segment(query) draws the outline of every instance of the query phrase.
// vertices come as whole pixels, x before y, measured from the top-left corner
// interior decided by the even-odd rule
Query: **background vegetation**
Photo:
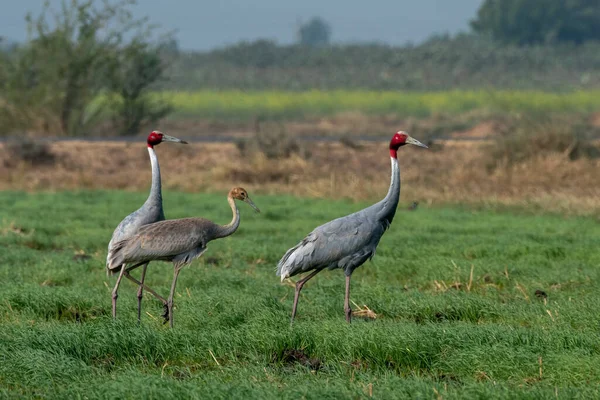
[[[203,90],[195,92],[163,92],[159,94],[170,100],[177,114],[199,118],[232,120],[239,119],[246,119],[258,116],[274,118],[297,118],[332,115],[343,112],[354,111],[377,115],[395,115],[401,118],[412,117],[426,118],[435,115],[459,115],[478,110],[483,113],[496,114],[527,113],[531,114],[554,113],[590,113],[600,109],[600,91],[574,91],[567,93],[550,93],[539,91],[494,91],[476,90],[470,91],[416,92],[360,90],[310,91],[291,92],[284,91]]]
[[[173,60],[169,87],[186,90],[209,88],[214,89],[242,89],[246,90],[277,89],[283,90],[332,89],[411,90],[419,91],[486,88],[491,89],[521,89],[553,91],[600,88],[600,45],[595,42],[588,42],[579,46],[571,44],[518,46],[501,44],[486,38],[469,34],[454,36],[435,36],[419,46],[394,47],[378,44],[362,45],[332,46],[316,48],[301,45],[281,46],[267,40],[245,43],[205,53],[185,53]]]
[[[105,122],[110,114],[111,126],[121,135],[136,134],[143,123],[157,121],[168,113],[169,105],[159,104],[149,98],[149,87],[164,77],[166,64],[161,54],[161,37],[153,41],[152,30],[145,19],[135,19],[128,9],[133,1],[125,0],[114,4],[89,0],[64,0],[59,10],[51,9],[47,2],[39,16],[26,15],[30,40],[24,44],[5,49],[0,59],[0,101],[3,106],[0,110],[0,119],[6,127],[5,132],[34,129],[49,135],[82,135],[92,127]],[[102,93],[109,93],[111,102],[96,101]]]
[[[329,44],[332,26],[317,16],[298,27],[298,44],[283,46],[268,40],[245,42],[207,52],[181,52],[171,34],[151,35],[157,31],[146,19],[135,19],[129,10],[134,0],[124,0],[114,3],[89,0],[70,0],[59,11],[46,7],[39,16],[28,16],[30,39],[27,43],[3,46],[0,57],[0,121],[4,127],[2,135],[13,135],[25,132],[46,135],[94,135],[108,128],[117,135],[131,135],[153,126],[169,113],[221,120],[273,117],[295,119],[350,110],[366,113],[385,113],[423,118],[441,112],[456,113],[475,108],[551,112],[590,112],[597,109],[594,99],[600,87],[600,45],[597,41],[600,18],[594,1],[580,0],[557,2],[551,7],[541,7],[538,0],[485,1],[472,25],[473,31],[454,36],[438,35],[417,46],[392,47],[380,44],[336,45]],[[166,99],[158,94],[177,92]]]
[[[487,35],[498,41],[505,43],[527,44],[544,43],[559,43],[563,42],[579,44],[592,40],[600,40],[600,29],[597,24],[600,19],[600,9],[596,0],[572,0],[548,2],[543,0],[485,0],[479,10],[477,17],[471,24],[475,32]]]

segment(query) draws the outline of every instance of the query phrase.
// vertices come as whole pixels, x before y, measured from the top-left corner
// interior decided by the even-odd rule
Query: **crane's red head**
[[[417,140],[413,138],[404,131],[399,131],[395,133],[390,142],[389,148],[390,150],[390,156],[397,159],[397,150],[402,146],[406,144],[411,144],[416,145],[420,147],[428,148],[427,146]]]
[[[175,142],[178,143],[187,144],[187,142],[182,140],[165,134],[160,131],[156,130],[150,133],[147,139],[147,143],[149,148],[153,148],[153,146],[157,145],[165,141]]]
[[[147,139],[147,141],[148,147],[152,147],[161,143],[164,135],[162,132],[158,131],[152,131],[149,135]]]

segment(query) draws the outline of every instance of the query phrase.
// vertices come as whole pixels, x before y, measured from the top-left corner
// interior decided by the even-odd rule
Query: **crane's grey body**
[[[280,261],[277,268],[277,275],[283,280],[294,275],[314,270],[331,269],[339,268],[344,270],[346,276],[350,276],[355,269],[374,256],[376,249],[383,234],[389,227],[394,217],[399,200],[400,188],[400,173],[397,160],[392,158],[392,175],[390,187],[387,196],[381,201],[369,207],[352,214],[331,221],[316,228],[302,240],[299,244],[287,251]]]
[[[114,231],[108,246],[108,250],[106,263],[107,273],[111,274],[116,271],[125,269],[125,265],[119,265],[115,268],[109,268],[109,261],[114,252],[116,243],[132,236],[141,227],[165,219],[162,202],[161,183],[160,169],[157,157],[153,148],[149,146],[148,150],[151,163],[152,177],[151,189],[148,197],[144,204],[138,209],[123,219]],[[145,278],[147,263],[143,267],[141,279],[141,284],[138,289],[138,322],[141,318],[141,303],[143,295],[143,282]],[[120,275],[113,291],[113,317],[116,317],[116,303],[121,276]]]
[[[114,273],[114,270],[109,269],[109,260],[114,250],[114,244],[131,236],[142,226],[156,222],[161,221],[165,219],[162,202],[161,181],[160,169],[155,151],[151,147],[147,147],[151,161],[152,179],[151,189],[148,197],[144,204],[138,209],[123,219],[115,229],[108,245],[108,251],[106,263],[107,270]]]
[[[411,144],[426,148],[426,146],[403,131],[398,131],[392,138],[389,145],[391,164],[391,180],[388,192],[383,200],[367,208],[344,217],[338,218],[316,228],[310,233],[298,244],[287,251],[278,263],[276,274],[283,280],[299,273],[312,272],[296,282],[291,320],[293,324],[300,292],[304,284],[322,270],[339,268],[344,270],[346,281],[346,287],[344,303],[344,310],[347,322],[351,321],[351,309],[349,303],[350,281],[353,271],[374,256],[381,237],[390,226],[394,218],[400,195],[400,171],[397,158],[397,149],[406,144]]]
[[[201,218],[182,218],[184,219],[166,220],[143,226],[134,235],[115,244],[113,253],[109,263],[113,266],[118,266],[124,263],[142,263],[156,260],[172,262],[176,265],[188,264],[196,258],[200,257],[205,250],[209,241],[226,236],[231,233],[211,221]],[[236,225],[232,226],[231,234],[239,224],[239,217]]]
[[[148,203],[148,200],[143,206],[123,219],[114,231],[108,246],[107,265],[108,268],[109,260],[114,248],[114,243],[118,242],[132,236],[141,227],[145,225],[160,221],[165,220],[162,204],[157,205]]]
[[[243,188],[233,188],[227,198],[233,214],[232,221],[226,225],[219,225],[209,220],[202,218],[186,218],[170,220],[165,220],[142,226],[131,236],[115,243],[109,259],[107,268],[113,270],[125,265],[132,265],[123,270],[123,274],[147,290],[164,303],[165,307],[165,318],[173,327],[173,300],[177,279],[181,268],[202,255],[206,250],[208,242],[231,235],[236,231],[240,223],[240,214],[233,198],[242,200],[247,202],[258,211],[257,207],[252,202]],[[166,300],[141,282],[137,281],[128,274],[131,270],[155,260],[172,262],[174,267],[174,276],[169,296]]]

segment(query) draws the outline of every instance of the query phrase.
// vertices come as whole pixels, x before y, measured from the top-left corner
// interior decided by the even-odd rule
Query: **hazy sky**
[[[293,42],[299,21],[306,21],[314,16],[320,16],[331,24],[333,42],[373,41],[393,44],[418,43],[434,33],[453,33],[468,30],[468,21],[474,17],[482,0],[300,0],[296,1],[280,0],[139,0],[135,12],[138,17],[149,16],[152,22],[159,24],[167,30],[177,29],[176,37],[182,49],[205,50],[245,40],[268,38],[284,44]],[[44,0],[20,0],[16,1],[4,1],[0,9],[0,35],[19,41],[24,40],[26,36],[24,17],[28,10],[36,14],[41,10]],[[60,0],[50,0],[51,4],[60,5]]]

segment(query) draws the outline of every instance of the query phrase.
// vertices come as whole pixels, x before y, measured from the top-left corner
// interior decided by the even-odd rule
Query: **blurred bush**
[[[252,137],[238,140],[235,144],[240,152],[251,156],[257,153],[261,153],[268,159],[283,159],[288,158],[293,155],[299,156],[301,158],[306,159],[310,157],[310,152],[305,144],[298,141],[286,131],[285,125],[280,122],[264,120],[258,117],[255,122],[255,131]]]
[[[510,166],[537,157],[546,155],[550,153],[562,154],[566,159],[573,160],[585,157],[590,158],[600,158],[600,149],[594,145],[592,139],[598,136],[600,129],[591,125],[586,118],[576,118],[572,115],[535,115],[515,116],[498,121],[494,143],[489,148],[489,160],[488,169],[492,170],[499,167]]]
[[[56,160],[56,156],[51,150],[49,144],[33,139],[26,137],[25,137],[9,141],[5,144],[3,151],[4,165],[8,167],[12,167],[17,165],[21,162],[25,162],[33,166],[46,165],[53,165]]]
[[[2,109],[0,116],[4,135],[18,130],[51,132],[66,135],[84,135],[110,117],[119,134],[136,134],[144,120],[154,121],[169,112],[168,107],[147,101],[150,86],[163,78],[166,64],[161,56],[161,41],[153,39],[152,30],[145,19],[137,20],[133,18],[129,8],[136,3],[132,0],[123,0],[114,4],[109,1],[73,0],[62,2],[59,10],[53,10],[47,1],[38,17],[26,16],[29,38],[25,44],[0,52],[0,102]],[[101,102],[95,101],[101,93],[113,93],[115,97],[112,102]]]

